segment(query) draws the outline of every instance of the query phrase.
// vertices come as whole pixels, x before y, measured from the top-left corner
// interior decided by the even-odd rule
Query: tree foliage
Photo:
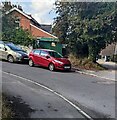
[[[116,31],[115,26],[116,22],[115,24],[116,8],[116,3],[112,2],[76,2],[58,2],[60,3],[56,4],[56,12],[58,15],[56,19],[55,20],[55,25],[53,30],[56,35],[61,39],[62,43],[64,43],[68,44],[69,49],[76,54],[81,57],[87,57],[93,61],[95,62],[96,61],[96,57],[100,51],[101,49],[105,48],[106,45],[110,43],[115,42],[116,39],[113,39],[115,33],[112,31]],[[64,39],[62,39],[63,37],[64,35]]]
[[[29,31],[25,30],[20,27],[18,22],[20,22],[16,19],[18,18],[16,17],[12,14],[6,14],[8,10],[9,11],[11,8],[16,7],[17,7],[16,5],[12,5],[11,2],[3,2],[2,17],[2,40],[5,41],[9,41],[15,43],[15,44],[28,45],[32,44],[33,40],[33,38],[30,32],[29,34]]]

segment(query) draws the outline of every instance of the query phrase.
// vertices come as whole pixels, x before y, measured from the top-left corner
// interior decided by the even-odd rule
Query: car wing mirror
[[[47,59],[51,58],[49,57],[51,56],[46,56]]]
[[[5,51],[7,51],[7,48],[5,48]]]
[[[68,56],[66,55],[63,57],[68,59]]]

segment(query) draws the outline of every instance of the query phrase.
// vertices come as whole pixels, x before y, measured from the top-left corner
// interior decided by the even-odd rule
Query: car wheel
[[[48,68],[49,68],[50,71],[54,71],[55,67],[54,68],[54,64],[50,63]]]
[[[32,59],[30,59],[29,62],[29,66],[32,67],[34,66],[34,63]]]
[[[12,55],[9,55],[7,58],[8,62],[13,63],[14,61],[14,59]]]

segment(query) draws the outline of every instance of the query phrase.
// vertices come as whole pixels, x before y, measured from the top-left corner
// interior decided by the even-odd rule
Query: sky
[[[13,3],[19,5],[17,4],[21,5],[25,13],[30,14],[41,24],[52,24],[54,21],[54,17],[55,19],[57,15],[56,14],[54,8],[55,8],[54,4],[56,0],[0,0],[1,1],[11,1]],[[74,0],[68,0],[71,1],[76,1]],[[110,0],[105,0],[108,1],[112,1]],[[84,0],[80,0],[82,1]],[[92,0],[88,0],[90,1]]]
[[[54,9],[55,8],[54,4],[55,0],[1,0],[4,1],[11,1],[13,3],[19,5],[17,4],[21,5],[25,13],[30,14],[41,24],[52,24],[54,20],[54,19],[56,16]]]

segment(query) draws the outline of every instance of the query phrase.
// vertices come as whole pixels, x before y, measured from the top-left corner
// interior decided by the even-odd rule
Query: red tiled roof
[[[116,47],[117,45],[113,43],[111,44],[109,44],[106,48],[102,50],[100,54],[104,56],[111,56],[115,54]]]

